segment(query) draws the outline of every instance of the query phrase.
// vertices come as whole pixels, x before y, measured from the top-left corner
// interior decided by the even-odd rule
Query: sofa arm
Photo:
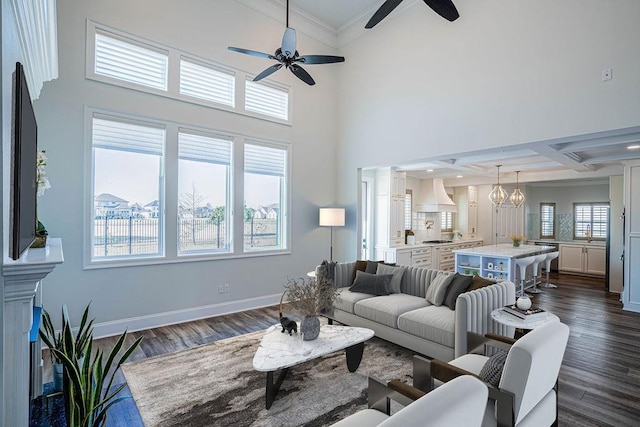
[[[334,284],[338,288],[351,286],[351,280],[355,266],[355,261],[353,262],[340,262],[336,263],[335,268]]]
[[[455,318],[454,357],[456,358],[467,353],[467,332],[474,332],[481,335],[488,333],[495,333],[506,336],[513,336],[515,331],[513,327],[502,325],[492,320],[490,314],[493,310],[515,302],[515,285],[510,282],[501,282],[459,295],[456,301]]]

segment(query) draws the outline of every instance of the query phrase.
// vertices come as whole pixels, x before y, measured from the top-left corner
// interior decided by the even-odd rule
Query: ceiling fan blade
[[[234,47],[228,47],[228,50],[253,56],[262,58],[278,60],[272,55],[252,50]]]
[[[366,29],[371,29],[381,21],[399,5],[403,0],[386,0],[374,14],[365,26]]]
[[[314,85],[315,83],[314,79],[301,67],[295,64],[292,64],[289,68],[293,74],[297,76],[300,79],[309,85]]]
[[[345,58],[340,56],[320,55],[302,55],[295,59],[295,62],[298,62],[310,65],[313,64],[323,64],[343,62],[345,61]]]
[[[287,27],[284,33],[282,41],[282,45],[281,49],[284,56],[288,58],[293,58],[295,54],[296,50],[296,33],[295,29]]]
[[[425,3],[438,14],[451,22],[459,18],[459,14],[455,6],[451,0],[424,0]]]
[[[252,81],[258,81],[272,74],[276,71],[280,69],[283,65],[282,63],[278,63],[266,69],[255,77]]]

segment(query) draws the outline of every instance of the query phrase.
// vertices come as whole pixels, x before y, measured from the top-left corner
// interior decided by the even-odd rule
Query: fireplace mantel
[[[4,360],[5,384],[3,416],[4,426],[27,426],[29,422],[29,373],[30,357],[29,332],[32,326],[33,318],[33,301],[40,283],[56,266],[64,261],[61,239],[57,238],[48,239],[48,247],[40,249],[30,249],[17,260],[5,261],[2,267],[4,282],[3,320],[5,333],[4,352]]]

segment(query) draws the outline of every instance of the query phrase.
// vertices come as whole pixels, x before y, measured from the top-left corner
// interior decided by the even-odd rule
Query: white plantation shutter
[[[230,106],[234,106],[235,101],[234,97],[235,91],[235,75],[230,72],[226,72],[189,61],[183,58],[180,62],[180,93],[184,95],[190,96]]]
[[[605,204],[574,204],[574,238],[583,238],[588,237],[585,233],[591,233],[590,238],[605,239],[607,234],[609,205]]]
[[[279,89],[252,81],[246,81],[245,94],[245,110],[258,113],[278,118],[284,120],[288,120],[289,114],[289,94],[287,90]]]
[[[94,116],[93,122],[92,139],[94,148],[101,148],[132,152],[163,156],[165,136],[165,128],[158,126],[142,124],[124,119],[119,119]]]
[[[555,204],[541,204],[540,208],[541,210],[541,237],[554,237],[555,235],[554,225],[555,215]]]
[[[231,154],[232,144],[231,139],[217,138],[194,134],[181,131],[178,135],[178,153],[179,159],[218,164],[229,166],[231,163]]]
[[[404,223],[406,231],[407,230],[411,230],[412,228],[412,193],[406,193],[405,196]]]
[[[110,35],[97,30],[95,37],[95,59],[94,70],[96,74],[166,91],[167,87],[168,63],[168,53],[130,40],[126,41],[122,38]]]
[[[607,232],[607,223],[609,206],[603,205],[594,205],[592,208],[592,237],[597,238],[606,238]]]
[[[286,164],[286,151],[287,150],[259,145],[245,144],[244,150],[245,164],[245,173],[250,173],[284,177]]]

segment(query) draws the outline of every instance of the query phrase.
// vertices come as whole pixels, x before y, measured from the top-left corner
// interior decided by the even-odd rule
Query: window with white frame
[[[107,83],[218,109],[242,114],[282,123],[290,123],[290,90],[287,86],[272,82],[251,82],[252,77],[241,71],[225,65],[108,27],[89,20],[87,24],[87,78]],[[240,86],[244,92],[244,104],[236,105],[236,86]],[[178,72],[169,73],[170,69]]]
[[[247,80],[245,94],[245,110],[285,120],[289,117],[289,94],[287,90],[273,86],[257,82]]]
[[[287,211],[287,166],[288,152],[286,147],[260,144],[256,142],[252,142],[244,144],[244,251],[253,251],[269,249],[283,249],[287,247],[286,223]]]
[[[164,229],[161,184],[163,169],[165,138],[165,129],[162,125],[95,114],[92,119],[93,185],[92,246],[92,260],[98,260],[111,258],[157,256],[162,255],[163,242],[162,235]]]
[[[230,216],[230,184],[232,141],[229,137],[200,134],[187,130],[180,130],[178,134],[178,165],[179,169],[178,180],[178,254],[200,252],[228,252],[230,248],[231,225]]]
[[[540,203],[540,237],[544,239],[555,239],[555,203]]]
[[[579,240],[605,240],[608,232],[609,203],[574,203],[574,239]]]

